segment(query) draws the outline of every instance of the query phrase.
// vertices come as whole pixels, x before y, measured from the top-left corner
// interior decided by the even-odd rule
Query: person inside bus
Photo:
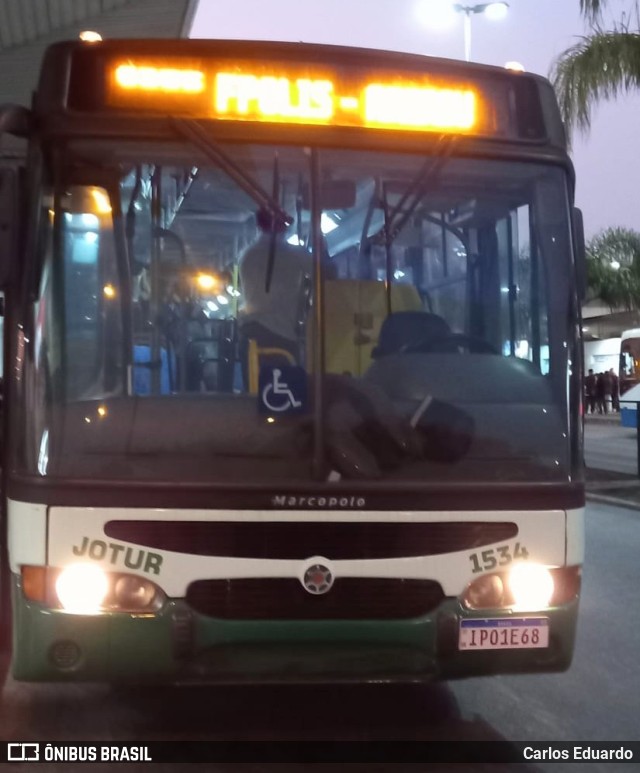
[[[247,365],[249,341],[253,339],[260,348],[277,348],[289,353],[296,363],[302,363],[302,332],[307,299],[313,272],[312,254],[303,246],[289,243],[286,238],[288,224],[268,210],[260,208],[255,215],[259,238],[240,256],[239,271],[244,303],[238,317],[240,340],[240,359],[242,364],[245,386],[247,382]]]

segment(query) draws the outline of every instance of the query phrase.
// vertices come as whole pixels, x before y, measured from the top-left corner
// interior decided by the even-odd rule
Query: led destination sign
[[[159,67],[151,66],[140,66],[133,64],[122,64],[115,69],[115,82],[118,87],[126,91],[132,91],[139,90],[147,92],[182,93],[199,93],[204,91],[205,85],[205,76],[203,71],[180,68]]]
[[[338,122],[341,114],[354,115],[363,125],[374,125],[403,127],[468,130],[474,126],[476,118],[475,94],[468,90],[427,86],[374,83],[366,85],[358,96],[336,94],[333,81],[327,80],[298,79],[293,81],[285,77],[238,75],[230,73],[217,73],[215,77],[215,111],[220,116],[240,117],[252,115],[260,119],[272,117],[303,121]]]
[[[169,112],[193,117],[283,123],[367,127],[404,130],[492,134],[487,121],[487,108],[478,89],[468,84],[411,73],[389,72],[372,74],[361,70],[313,69],[304,65],[225,62],[204,67],[188,63],[137,61],[115,62],[109,69],[107,101],[113,107]]]

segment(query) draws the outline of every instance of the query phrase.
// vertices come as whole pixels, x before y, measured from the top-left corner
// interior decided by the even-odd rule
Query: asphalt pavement
[[[640,477],[621,471],[599,469],[586,465],[586,487],[588,500],[610,504],[640,510]],[[620,414],[616,413],[604,414],[586,414],[585,419],[586,425],[620,425]],[[588,434],[585,443],[589,443]]]

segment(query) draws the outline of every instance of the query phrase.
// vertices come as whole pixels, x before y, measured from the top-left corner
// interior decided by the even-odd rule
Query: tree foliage
[[[600,17],[604,9],[608,2],[608,0],[580,0],[580,5],[581,13],[592,23],[597,21]]]
[[[580,0],[581,11],[590,28],[589,33],[560,55],[554,64],[550,76],[555,88],[563,117],[569,134],[575,126],[584,131],[589,130],[592,108],[601,100],[613,99],[640,86],[640,4],[637,0],[631,3],[627,2],[619,20],[614,22],[611,29],[604,29],[602,25],[603,11],[610,5],[609,0]]]
[[[640,310],[640,233],[629,229],[617,227],[606,229],[595,236],[589,241],[586,248],[587,258],[587,280],[592,297],[599,298],[612,309]]]

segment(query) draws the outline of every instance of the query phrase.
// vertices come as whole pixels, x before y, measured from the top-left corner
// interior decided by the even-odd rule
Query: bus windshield
[[[445,140],[425,154],[225,142],[221,164],[191,143],[100,142],[71,141],[60,173],[42,197],[39,288],[29,316],[33,341],[24,365],[32,385],[23,407],[27,427],[21,458],[31,474],[62,478],[237,485],[325,480],[335,486],[355,478],[423,487],[446,482],[567,481],[573,470],[568,441],[567,374],[572,349],[569,196],[563,169],[540,163],[455,156],[455,147]],[[320,233],[314,235],[312,212],[321,210]]]

